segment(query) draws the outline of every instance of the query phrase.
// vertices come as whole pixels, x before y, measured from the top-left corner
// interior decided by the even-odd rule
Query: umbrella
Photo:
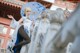
[[[21,15],[23,18],[24,14],[24,10],[26,7],[30,7],[32,11],[30,17],[30,19],[35,21],[36,19],[42,12],[43,11],[46,9],[41,3],[35,2],[30,2],[26,3],[26,4],[22,6],[21,11]]]

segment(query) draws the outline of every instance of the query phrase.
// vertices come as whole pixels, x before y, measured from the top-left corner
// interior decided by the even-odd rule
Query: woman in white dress
[[[29,18],[30,13],[31,15],[31,8],[27,7],[28,8],[25,8],[24,14],[25,12],[25,17],[22,17],[18,22],[23,24],[21,25],[23,26],[20,26],[19,30],[18,28],[18,33],[17,38],[19,38],[16,42],[14,47],[13,48],[15,53],[20,53],[21,47],[26,44],[30,43],[30,30],[32,23],[32,22]],[[14,16],[8,15],[8,17],[13,19],[13,17]],[[22,23],[22,22],[23,22],[24,23]]]

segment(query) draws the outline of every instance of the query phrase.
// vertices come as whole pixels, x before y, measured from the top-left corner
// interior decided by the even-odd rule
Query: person
[[[31,31],[30,28],[32,24],[32,21],[29,19],[29,17],[31,13],[31,8],[27,7],[25,8],[24,13],[25,14],[25,17],[23,17],[18,21],[20,25],[22,23],[22,25],[20,26],[20,28],[18,29],[17,38],[19,39],[16,41],[15,46],[13,47],[14,53],[20,53],[21,48],[23,45],[30,43],[30,32]],[[9,18],[13,19],[13,16],[12,15],[8,15]],[[22,22],[23,22],[23,23]]]

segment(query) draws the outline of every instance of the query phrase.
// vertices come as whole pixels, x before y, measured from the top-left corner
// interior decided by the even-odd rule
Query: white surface
[[[43,0],[45,1],[53,3],[56,1],[54,0]]]

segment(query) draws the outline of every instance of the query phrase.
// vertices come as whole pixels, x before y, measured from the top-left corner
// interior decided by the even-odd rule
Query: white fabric
[[[23,19],[23,23],[24,29],[26,32],[27,33],[26,29],[27,31],[28,29],[29,35],[30,38],[30,31],[32,23],[32,21],[28,19],[26,18],[28,17],[22,17]]]
[[[23,19],[23,24],[25,32],[28,33],[28,34],[31,39],[30,35],[31,36],[30,32],[32,24],[32,21],[28,19],[26,18],[28,17],[22,17]],[[28,45],[24,45],[21,49],[20,53],[28,53],[28,51],[30,44],[26,44]]]
[[[29,53],[33,53],[34,45],[34,40],[35,40],[38,28],[38,27],[40,20],[36,20],[34,28],[32,33],[31,42],[28,52]]]
[[[11,37],[11,39],[8,43],[7,50],[7,52],[11,53],[9,52],[13,53],[9,50],[8,46],[9,47],[12,49],[15,44],[16,40],[17,40],[17,36],[18,30],[21,25],[19,25],[19,24],[14,18],[11,22],[10,27],[14,28],[15,30]]]
[[[12,39],[13,41],[10,41],[8,46],[12,48],[14,46],[17,38],[17,33],[18,33],[18,30],[21,25],[19,25],[19,23],[15,19],[12,20],[11,25],[10,25],[12,28],[15,28],[15,30],[12,37]],[[24,29],[26,32],[27,33],[27,29],[29,31],[29,37],[30,37],[30,27],[31,27],[32,21],[29,20],[29,19],[26,18],[26,17],[22,17],[23,21],[22,25],[24,25]],[[24,51],[25,52],[25,50],[22,49],[27,47],[27,45],[23,46],[21,50],[22,53]],[[25,46],[26,46],[26,47]],[[27,50],[28,50],[28,49]],[[28,51],[27,52],[28,52]]]
[[[11,22],[10,27],[15,28],[20,24],[13,18]]]
[[[11,37],[11,41],[10,41],[8,46],[13,47],[15,44],[17,38],[17,34],[18,30],[21,25],[19,25],[19,24],[14,18],[11,22],[10,27],[15,28],[15,30]]]

